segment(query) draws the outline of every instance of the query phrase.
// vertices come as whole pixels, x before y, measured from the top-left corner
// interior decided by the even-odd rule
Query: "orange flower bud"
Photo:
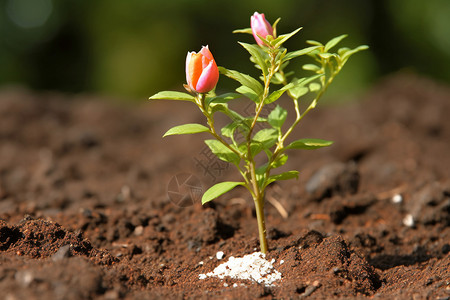
[[[209,46],[203,46],[199,53],[192,52],[188,52],[186,60],[186,75],[187,83],[192,90],[201,93],[206,93],[212,90],[216,85],[218,81],[219,75],[218,68],[214,59],[208,47]]]

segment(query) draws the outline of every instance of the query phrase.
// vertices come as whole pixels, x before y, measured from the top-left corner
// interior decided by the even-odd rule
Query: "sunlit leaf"
[[[290,83],[280,89],[276,90],[269,95],[265,100],[265,104],[269,104],[277,100],[282,96],[284,92],[293,87],[294,87],[294,83]]]
[[[222,135],[226,137],[231,138],[233,136],[234,132],[238,126],[238,123],[236,122],[232,122],[226,125],[227,126],[222,127],[221,132]]]
[[[257,45],[255,45],[239,42],[250,54],[254,59],[256,64],[259,66],[265,76],[267,75],[268,71],[268,67],[266,63],[264,58],[259,50],[261,47]]]
[[[218,183],[209,188],[203,195],[202,198],[202,204],[204,204],[216,198],[240,185],[244,185],[244,182],[227,182],[229,181],[225,182]]]
[[[267,180],[266,186],[267,185],[278,180],[287,180],[295,178],[299,179],[298,178],[298,176],[299,172],[294,170],[290,171],[284,172],[283,173],[275,175],[270,176]]]
[[[285,56],[283,60],[283,61],[287,61],[300,56],[311,53],[313,51],[319,48],[321,46],[314,46],[306,48],[296,51],[292,52],[288,52]]]
[[[282,76],[280,73],[275,73],[274,77],[272,79],[271,83],[274,84],[282,84],[284,80],[283,74]]]
[[[369,48],[367,45],[361,45],[356,48],[346,51],[345,54],[342,55],[342,59],[345,60],[346,60],[352,55],[356,53],[361,51],[366,50]]]
[[[236,165],[238,165],[240,161],[240,157],[234,152],[219,141],[217,140],[204,140],[207,145],[216,156],[220,159],[224,161],[232,163]]]
[[[219,67],[219,69],[220,73],[241,83],[242,85],[247,87],[254,91],[257,95],[261,95],[263,92],[263,87],[259,81],[250,76],[246,74],[244,74],[234,70],[229,70],[225,68],[221,67]]]
[[[236,89],[236,91],[239,93],[243,95],[251,100],[256,103],[259,103],[259,96],[255,91],[250,88],[246,86],[241,86]]]
[[[318,54],[321,58],[326,59],[328,59],[336,55],[332,53],[320,53]]]
[[[290,38],[297,33],[303,28],[301,27],[297,29],[290,33],[282,35],[273,40],[271,44],[274,45],[275,48],[277,48],[279,47]]]
[[[333,144],[333,141],[329,141],[320,139],[300,139],[293,142],[286,147],[286,149],[304,149],[309,150],[316,149],[329,146]]]
[[[247,28],[243,29],[238,29],[233,31],[232,33],[242,33],[249,34],[253,34],[252,31],[252,29],[250,28]]]
[[[313,40],[307,40],[306,43],[312,45],[319,46],[323,46],[323,44],[317,41]]]
[[[263,149],[267,149],[272,147],[273,146],[274,146],[278,139],[278,132],[276,129],[272,128],[266,128],[257,132],[254,136],[252,140],[256,142],[261,143],[263,147]]]
[[[274,37],[275,36],[277,35],[277,26],[279,22],[281,19],[282,18],[278,18],[272,25]]]
[[[317,65],[311,64],[306,64],[301,67],[304,69],[304,70],[317,72],[317,71],[321,70],[321,67]]]
[[[319,75],[314,75],[312,76],[294,80],[291,82],[295,85],[289,90],[290,94],[295,98],[293,99],[298,99],[309,92],[307,85],[308,84],[313,81],[323,76],[323,74],[317,74]]]
[[[277,168],[282,166],[287,162],[288,156],[284,154],[280,154],[282,155],[278,156],[276,160],[271,163],[271,167],[272,169]]]
[[[270,125],[276,129],[281,129],[281,128],[285,121],[287,117],[287,110],[278,105],[271,111],[271,112],[268,116],[268,121]]]
[[[191,95],[183,92],[171,91],[162,91],[148,98],[151,100],[159,99],[162,100],[173,100],[188,101],[195,102],[195,98]]]
[[[227,114],[229,113],[228,104],[226,103],[211,103],[209,106],[209,112],[211,115],[219,111],[224,113]]]
[[[208,105],[211,103],[226,103],[231,100],[241,97],[241,94],[235,93],[226,93],[221,95],[213,97],[208,97],[206,100],[206,101]]]
[[[200,124],[196,124],[194,123],[192,124],[187,124],[176,126],[170,129],[165,133],[163,137],[172,135],[191,134],[199,133],[204,132],[208,132],[209,130],[208,128]]]
[[[324,52],[327,52],[345,38],[347,37],[347,34],[343,34],[330,40],[330,41],[325,44]]]
[[[320,90],[321,89],[321,85],[319,83],[313,82],[314,83],[310,83],[309,88],[310,91],[312,92],[316,92]]]

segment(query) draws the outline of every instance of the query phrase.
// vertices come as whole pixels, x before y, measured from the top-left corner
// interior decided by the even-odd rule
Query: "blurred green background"
[[[56,90],[73,93],[90,92],[132,99],[145,99],[159,90],[180,89],[185,81],[184,66],[187,51],[199,51],[201,46],[208,44],[219,65],[257,75],[245,51],[237,44],[237,40],[253,42],[250,35],[231,34],[232,30],[249,27],[250,16],[255,11],[265,13],[268,20],[272,22],[279,17],[283,18],[278,27],[280,33],[287,33],[303,25],[303,31],[287,43],[290,50],[304,48],[306,39],[314,39],[325,42],[335,36],[345,33],[350,35],[343,43],[351,48],[366,43],[371,49],[354,56],[336,81],[330,94],[348,96],[363,91],[381,76],[403,69],[407,69],[444,81],[450,81],[450,0],[344,0],[340,1],[310,0],[229,0],[225,1],[211,0],[0,0],[0,86],[11,85],[24,85],[37,90]],[[221,80],[218,89],[228,88],[228,80]]]

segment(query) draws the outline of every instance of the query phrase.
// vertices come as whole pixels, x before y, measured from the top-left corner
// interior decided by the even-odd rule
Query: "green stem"
[[[265,82],[264,91],[261,100],[256,109],[256,113],[252,123],[251,125],[247,136],[248,146],[249,148],[252,133],[263,107],[264,107],[265,101],[269,94],[270,84],[271,81],[273,76],[274,76],[276,67],[275,62],[277,52],[276,51],[272,51],[271,53],[270,51],[271,63],[271,67],[267,76],[264,76],[264,84]]]
[[[270,55],[271,57],[271,67],[267,76],[264,76],[264,91],[260,102],[256,108],[256,113],[248,132],[247,137],[247,168],[250,173],[250,180],[253,190],[252,195],[254,200],[257,219],[260,243],[260,251],[266,255],[268,248],[267,244],[264,209],[264,192],[265,186],[260,186],[256,177],[256,169],[254,160],[251,154],[251,136],[262,109],[264,107],[265,101],[269,94],[269,89],[271,80],[275,73],[276,67],[275,61],[276,55],[276,51],[271,51]]]
[[[196,103],[200,109],[201,111],[207,119],[207,123],[210,128],[209,132],[220,142],[226,147],[230,150],[236,154],[242,159],[244,159],[244,156],[238,151],[232,147],[216,132],[214,124],[214,120],[211,115],[207,112],[207,110],[205,106],[205,101],[206,95],[204,94],[198,94],[200,96],[196,97]]]
[[[256,214],[257,218],[258,227],[260,243],[260,251],[265,254],[266,254],[268,250],[266,234],[265,220],[264,211],[264,194],[263,192],[259,192],[254,198]]]

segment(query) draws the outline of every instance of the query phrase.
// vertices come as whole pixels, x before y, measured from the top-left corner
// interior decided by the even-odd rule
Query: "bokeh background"
[[[439,81],[450,82],[450,0],[328,0],[226,0],[95,0],[0,0],[0,86],[23,85],[35,90],[55,90],[70,93],[86,92],[119,97],[130,100],[144,100],[159,90],[180,89],[185,80],[184,64],[187,51],[198,51],[202,45],[209,45],[219,65],[256,74],[246,52],[237,44],[237,40],[252,42],[251,36],[232,34],[232,30],[249,27],[250,15],[255,11],[264,12],[270,22],[282,17],[278,28],[280,33],[287,33],[300,26],[304,27],[300,34],[288,42],[287,46],[292,50],[303,48],[307,39],[314,39],[325,42],[338,34],[349,33],[344,45],[352,47],[362,44],[370,45],[370,50],[353,56],[329,93],[335,96],[350,97],[365,90],[380,77],[401,70],[407,70],[432,77]],[[218,88],[225,89],[229,83],[222,79]]]

